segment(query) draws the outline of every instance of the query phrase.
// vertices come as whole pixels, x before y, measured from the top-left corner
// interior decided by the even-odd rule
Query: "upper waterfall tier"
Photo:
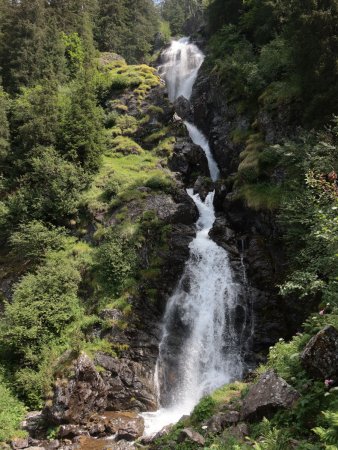
[[[181,95],[188,99],[191,97],[193,86],[197,77],[198,72],[204,60],[204,55],[196,45],[189,43],[189,38],[185,37],[177,41],[173,41],[170,47],[163,52],[162,57],[163,64],[159,67],[159,72],[166,82],[169,98],[172,102]]]

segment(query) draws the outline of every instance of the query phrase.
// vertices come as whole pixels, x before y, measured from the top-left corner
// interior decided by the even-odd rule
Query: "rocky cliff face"
[[[246,145],[235,137],[239,134],[245,136],[254,127],[256,132],[260,133],[267,144],[275,144],[281,142],[282,138],[291,137],[295,133],[290,112],[280,109],[270,113],[261,110],[255,118],[239,111],[235,104],[227,99],[224,90],[213,76],[208,73],[208,68],[203,65],[194,88],[190,104],[180,98],[176,105],[180,114],[188,120],[193,120],[209,139],[212,151],[221,171],[222,179],[216,185],[215,204],[218,216],[210,236],[229,252],[234,270],[240,277],[244,266],[247,283],[247,295],[252,305],[255,327],[253,338],[252,354],[249,360],[257,362],[280,337],[288,338],[296,331],[306,316],[303,305],[293,299],[284,299],[279,296],[276,286],[282,279],[287,262],[281,243],[281,233],[274,214],[270,211],[250,209],[234,190],[233,180],[240,162],[240,154]]]

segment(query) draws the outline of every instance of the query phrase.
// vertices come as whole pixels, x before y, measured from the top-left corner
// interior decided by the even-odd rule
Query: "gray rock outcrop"
[[[331,379],[334,381],[338,381],[338,332],[336,328],[330,325],[328,325],[315,335],[310,340],[301,354],[301,361],[304,368],[308,373],[311,376],[318,379]]]
[[[299,397],[299,393],[287,383],[284,379],[280,377],[272,370],[269,370],[261,376],[256,384],[252,386],[244,400],[241,412],[241,416],[243,420],[251,421],[260,420],[264,417],[270,418],[278,409],[289,408],[294,404]]]

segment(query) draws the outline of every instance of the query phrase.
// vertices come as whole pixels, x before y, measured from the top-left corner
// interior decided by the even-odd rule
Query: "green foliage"
[[[72,261],[63,260],[61,265],[59,260],[52,259],[38,269],[36,273],[27,275],[15,286],[12,303],[6,305],[4,315],[1,321],[0,340],[3,351],[8,352],[11,360],[15,360],[21,364],[33,367],[40,363],[40,358],[43,347],[55,339],[60,338],[66,326],[74,321],[82,313],[77,296],[78,286],[81,280],[79,272]]]
[[[7,156],[9,148],[9,125],[7,115],[9,107],[9,98],[3,90],[0,85],[0,167],[2,172],[3,167],[3,163]]]
[[[262,427],[261,436],[258,442],[253,442],[253,448],[256,450],[290,450],[290,437],[283,429],[279,429],[271,424],[265,417],[262,423]]]
[[[198,404],[195,407],[192,413],[190,418],[192,423],[199,423],[204,421],[210,418],[214,412],[215,410],[216,403],[214,399],[210,396],[205,396],[207,397],[202,398]]]
[[[205,6],[205,0],[162,0],[160,8],[162,17],[169,25],[173,35],[180,35],[185,34],[185,26],[187,22],[196,23],[201,20],[203,11]]]
[[[338,109],[334,100],[337,95],[337,85],[335,81],[337,73],[335,63],[337,51],[335,44],[337,37],[337,21],[338,9],[335,1],[306,3],[292,1],[290,5],[284,1],[277,3],[272,3],[265,0],[212,0],[208,9],[210,41],[209,45],[210,53],[207,59],[215,71],[231,99],[244,98],[247,107],[258,109],[259,99],[263,100],[265,107],[275,108],[287,103],[292,104],[299,114],[292,119],[309,126],[325,124]],[[299,109],[300,101],[303,107]]]
[[[39,146],[50,146],[55,145],[59,124],[59,112],[57,100],[56,87],[53,83],[45,83],[31,88],[23,88],[21,93],[12,104],[10,120],[12,135],[12,151],[9,156],[9,162],[15,164],[16,172],[24,172],[29,170],[30,159],[35,148]]]
[[[126,284],[128,279],[134,272],[137,260],[136,248],[130,240],[125,237],[111,233],[100,246],[97,252],[97,261],[96,266],[103,285],[115,295],[119,295]]]
[[[46,148],[39,147],[35,150],[34,155],[31,160],[31,173],[21,180],[20,187],[18,191],[8,197],[7,203],[9,211],[8,213],[11,224],[15,224],[24,219],[32,218],[37,220],[46,219],[58,223],[64,221],[65,217],[76,214],[81,191],[87,186],[87,179],[82,169],[67,161],[58,154],[56,150],[50,147]]]
[[[76,33],[67,34],[63,32],[61,34],[64,46],[65,46],[66,66],[68,71],[71,78],[75,78],[78,74],[83,68],[84,63],[85,59],[85,53],[82,42],[80,36]]]
[[[49,227],[46,226],[40,221],[35,220],[26,224],[21,224],[16,231],[11,234],[9,240],[12,255],[19,259],[23,259],[31,264],[37,264],[44,258],[49,251],[56,250],[60,250],[64,248],[66,243],[66,233],[64,229],[51,226]]]
[[[95,36],[101,51],[115,52],[122,55],[129,63],[133,63],[140,62],[150,53],[155,35],[159,25],[157,12],[152,0],[117,0],[113,2],[106,0],[99,0],[99,11],[96,25]]]
[[[24,406],[13,394],[8,387],[4,383],[3,378],[4,377],[0,376],[0,443],[8,441],[16,437],[24,437],[26,433],[20,430],[20,424],[24,417],[26,410]]]
[[[336,445],[338,441],[338,412],[330,411],[324,411],[323,414],[325,418],[326,427],[317,427],[313,430],[319,437],[321,441],[324,445],[325,450],[336,450]]]
[[[60,146],[70,160],[80,164],[86,170],[90,172],[96,171],[100,163],[100,158],[104,149],[103,132],[103,111],[97,105],[94,87],[90,73],[85,73],[73,86],[71,91],[69,104],[64,114],[61,130]]]

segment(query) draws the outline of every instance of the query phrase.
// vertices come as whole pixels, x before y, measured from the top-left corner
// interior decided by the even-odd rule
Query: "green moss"
[[[132,139],[128,137],[124,136],[116,136],[112,141],[112,146],[115,152],[123,154],[123,155],[138,154],[142,153],[143,151],[142,147],[138,144]]]
[[[242,391],[246,388],[247,384],[242,382],[233,382],[235,383],[225,385],[222,387],[214,391],[211,395],[211,397],[217,406],[218,407],[230,402],[230,401],[235,399],[240,398]]]
[[[145,138],[145,142],[150,143],[152,143],[158,141],[163,138],[168,134],[169,128],[167,127],[165,127],[153,133]]]
[[[155,105],[150,105],[147,110],[147,113],[153,115],[160,115],[164,114],[164,112],[163,108],[160,107]]]
[[[249,135],[249,131],[247,129],[237,128],[231,132],[231,140],[232,140],[234,144],[240,144],[246,142],[246,139],[247,141]]]
[[[113,357],[117,357],[117,354],[111,343],[104,339],[97,339],[85,343],[83,347],[83,350],[92,360],[97,352],[102,352],[107,354]]]
[[[275,185],[267,183],[259,183],[255,184],[247,184],[241,187],[239,191],[241,196],[244,198],[248,206],[253,209],[258,210],[265,209],[270,210],[274,210],[278,209],[281,204],[283,197],[285,192],[283,187],[279,185]]]
[[[122,115],[118,116],[115,120],[115,125],[109,129],[110,133],[114,136],[125,135],[130,135],[135,134],[139,127],[139,123],[135,117],[127,115]]]

